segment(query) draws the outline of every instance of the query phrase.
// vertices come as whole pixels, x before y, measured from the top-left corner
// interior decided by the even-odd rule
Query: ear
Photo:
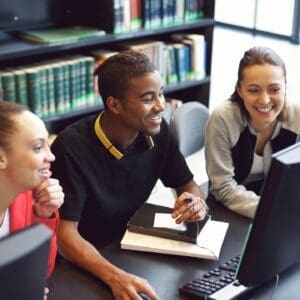
[[[121,104],[120,100],[114,97],[110,96],[109,96],[106,101],[107,107],[111,112],[115,114],[119,114],[119,109],[120,111]]]
[[[1,148],[0,149],[0,170],[4,170],[6,168],[7,164],[7,159],[5,151]]]

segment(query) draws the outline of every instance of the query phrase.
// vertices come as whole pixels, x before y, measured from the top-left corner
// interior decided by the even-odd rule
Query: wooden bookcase
[[[22,0],[10,0],[0,4],[0,11],[10,11],[9,18],[0,20],[0,69],[10,67],[38,62],[46,59],[60,57],[68,55],[88,53],[95,49],[106,48],[117,44],[121,42],[136,41],[147,39],[166,40],[172,33],[196,33],[205,35],[206,45],[206,75],[203,79],[169,85],[165,86],[165,95],[171,97],[180,99],[185,102],[190,101],[199,101],[208,106],[209,100],[210,77],[211,69],[212,48],[214,21],[214,5],[215,1],[209,0],[204,0],[204,17],[199,20],[178,25],[156,29],[150,29],[120,34],[115,34],[107,33],[105,36],[62,45],[42,45],[34,44],[21,40],[16,36],[16,32],[23,29],[40,28],[47,26],[57,26],[68,24],[79,25],[73,23],[72,13],[72,9],[68,8],[69,3],[75,4],[84,10],[87,4],[82,0],[34,0],[30,1]],[[79,118],[90,114],[95,113],[101,109],[101,105],[97,105],[59,114],[45,120],[47,126],[50,131],[55,132],[60,131],[63,127]]]

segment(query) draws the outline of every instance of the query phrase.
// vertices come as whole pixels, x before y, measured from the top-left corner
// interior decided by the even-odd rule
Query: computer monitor
[[[240,283],[246,286],[254,286],[265,282],[285,270],[299,260],[300,256],[300,240],[299,236],[300,220],[300,142],[278,152],[273,155],[271,165],[265,181],[263,185],[261,198],[252,224],[249,229],[248,237],[246,239],[239,267],[236,276]]]
[[[36,224],[25,229],[12,234],[7,237],[0,240],[0,298],[5,299],[24,300],[22,299],[38,300],[42,300],[46,283],[46,279],[51,231],[44,225],[40,224]]]

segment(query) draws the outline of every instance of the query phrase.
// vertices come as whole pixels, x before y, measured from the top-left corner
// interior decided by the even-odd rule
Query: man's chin
[[[148,135],[153,137],[154,136],[158,135],[160,132],[160,128],[161,130],[160,126],[156,128],[150,131],[150,130],[146,132],[144,132]]]

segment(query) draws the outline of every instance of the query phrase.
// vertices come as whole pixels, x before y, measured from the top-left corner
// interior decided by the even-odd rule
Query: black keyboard
[[[186,283],[183,287],[179,289],[180,293],[188,296],[193,299],[225,300],[232,299],[245,292],[249,288],[239,283],[235,277],[236,271],[239,264],[240,256],[237,256],[222,264],[218,267],[206,273],[201,277],[197,278]]]

